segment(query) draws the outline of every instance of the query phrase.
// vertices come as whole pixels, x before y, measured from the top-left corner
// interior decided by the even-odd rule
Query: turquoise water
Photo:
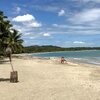
[[[71,59],[79,62],[88,63],[96,64],[100,65],[100,50],[87,50],[83,51],[67,51],[57,52],[43,53],[37,53],[31,54],[31,56],[44,57],[62,57],[62,56],[66,58],[67,59]]]

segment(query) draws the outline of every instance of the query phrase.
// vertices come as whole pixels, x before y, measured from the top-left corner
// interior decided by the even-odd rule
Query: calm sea
[[[66,58],[66,59],[73,60],[78,62],[87,63],[93,64],[100,65],[100,50],[85,50],[81,51],[65,51],[57,52],[43,53],[37,53],[31,54],[31,56],[44,57],[62,57],[62,56]]]

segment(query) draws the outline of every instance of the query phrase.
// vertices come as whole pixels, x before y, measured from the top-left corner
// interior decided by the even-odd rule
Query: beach
[[[11,70],[11,66],[9,60],[8,62],[8,58],[5,59],[0,62],[0,100],[44,100],[100,100],[100,67],[96,65],[79,63],[72,62],[68,61],[68,62],[64,64],[60,64],[59,59],[48,59],[28,58],[20,57],[18,58],[14,57],[12,60],[12,64],[13,64],[15,70],[18,71],[18,78],[19,82],[17,83],[10,83],[9,80]]]

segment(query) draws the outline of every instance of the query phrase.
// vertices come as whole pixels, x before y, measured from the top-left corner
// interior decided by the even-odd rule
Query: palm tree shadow
[[[11,61],[8,60],[0,60],[0,64],[3,64]]]
[[[0,78],[0,82],[6,82],[10,81],[10,78]]]

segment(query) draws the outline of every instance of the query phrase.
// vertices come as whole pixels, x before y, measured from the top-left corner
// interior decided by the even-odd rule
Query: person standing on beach
[[[64,57],[61,57],[61,62],[62,64],[66,61]]]
[[[8,58],[9,56],[10,63],[12,60],[11,56],[12,52],[10,45],[8,45],[6,49],[6,54]]]

